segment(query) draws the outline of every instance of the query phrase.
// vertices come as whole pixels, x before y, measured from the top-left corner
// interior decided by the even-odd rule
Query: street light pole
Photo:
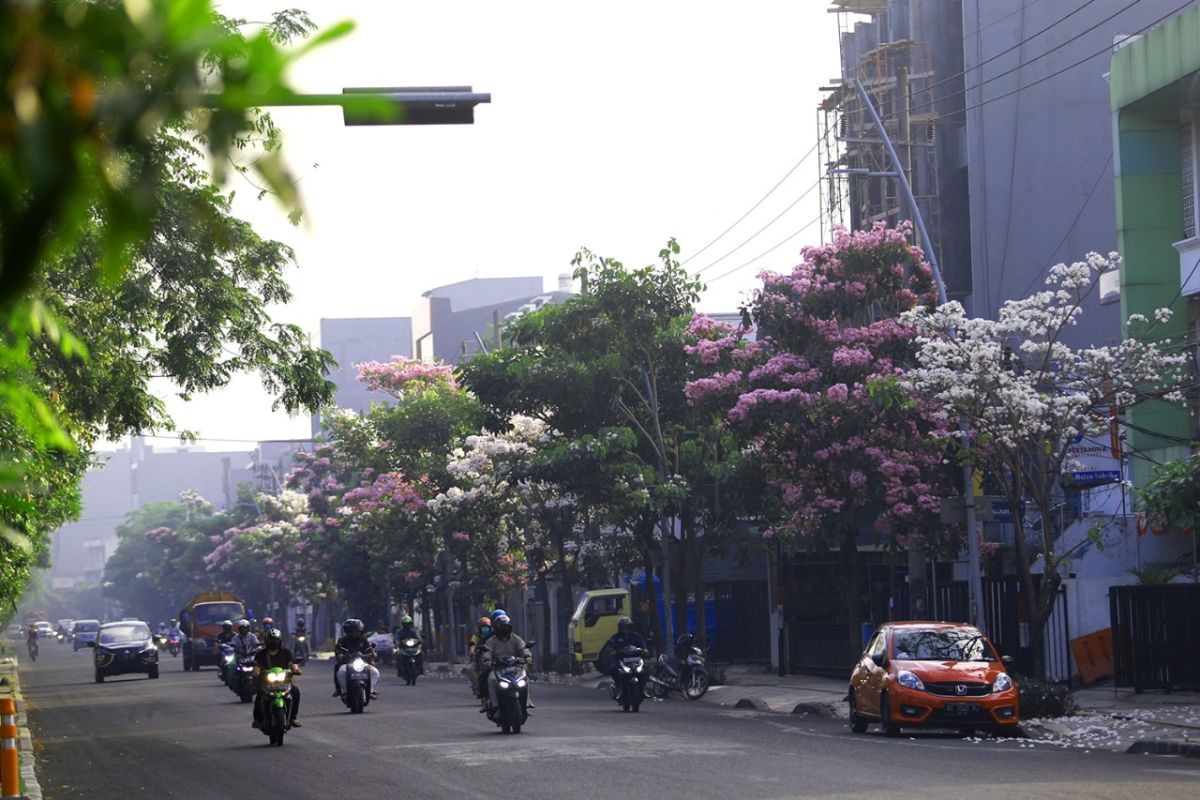
[[[475,105],[491,103],[491,94],[474,92],[471,86],[447,86],[443,87],[345,87],[340,94],[302,94],[286,91],[257,94],[209,94],[202,97],[199,106],[211,109],[258,107],[339,107],[343,110],[343,119],[346,126],[473,124]]]
[[[926,244],[926,252],[938,292],[939,303],[945,305],[949,300],[936,254],[922,215],[914,196],[902,163],[870,97],[860,81],[856,77],[854,86],[879,136],[892,164],[892,172],[883,175],[895,179],[903,192],[922,241]],[[968,586],[970,598],[969,621],[982,631],[986,632],[982,586],[980,553],[977,529],[973,468],[969,460],[963,467],[965,521],[968,541]],[[965,420],[959,419],[960,441],[965,453],[969,449],[970,437]]]

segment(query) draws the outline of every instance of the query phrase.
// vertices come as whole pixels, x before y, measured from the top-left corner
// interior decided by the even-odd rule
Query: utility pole
[[[984,613],[980,555],[976,515],[973,465],[969,462],[963,465],[964,507],[968,544],[968,587],[970,599],[969,617],[972,624],[986,633]],[[892,171],[879,176],[894,178],[905,196],[922,241],[931,242],[925,222],[914,196],[904,167],[869,95],[857,77],[854,86],[879,136],[892,164]],[[941,304],[948,303],[946,288],[934,248],[928,247],[925,253],[930,264]],[[968,447],[970,440],[965,420],[959,420],[960,440],[965,451]]]

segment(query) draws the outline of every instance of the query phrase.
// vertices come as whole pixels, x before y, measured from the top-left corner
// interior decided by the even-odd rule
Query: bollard
[[[0,800],[19,800],[21,796],[19,785],[19,761],[17,741],[18,734],[15,703],[13,697],[0,697]]]

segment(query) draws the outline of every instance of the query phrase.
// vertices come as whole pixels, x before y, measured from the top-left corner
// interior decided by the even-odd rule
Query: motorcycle
[[[496,683],[496,700],[499,706],[492,706],[489,696],[488,718],[501,728],[502,733],[521,734],[522,726],[528,721],[528,680],[524,659],[520,657],[505,657],[494,660],[492,676]],[[526,648],[532,648],[535,642],[526,642]]]
[[[650,677],[645,687],[645,692],[648,697],[662,699],[671,691],[679,691],[687,700],[697,700],[706,693],[710,684],[710,678],[707,670],[705,654],[699,647],[691,646],[681,658],[668,658],[666,654],[660,655],[654,672]]]
[[[414,685],[420,673],[418,666],[418,660],[422,652],[422,644],[420,640],[412,638],[400,640],[396,658],[397,676],[403,678],[407,685]]]
[[[169,652],[171,656],[176,657],[179,655],[182,643],[182,637],[178,634],[169,634],[166,638],[166,648]]]
[[[31,661],[36,662],[39,651],[39,646],[36,639],[29,639],[27,642],[28,651]]]
[[[647,681],[645,661],[646,651],[635,646],[625,646],[616,654],[617,664],[617,676],[610,689],[612,699],[620,705],[624,711],[638,712],[647,687]]]
[[[296,633],[294,637],[295,643],[293,649],[293,655],[295,662],[301,666],[305,666],[309,658],[308,638],[306,633]]]
[[[60,644],[64,644],[66,641],[66,635],[60,631],[55,633],[56,641]]]
[[[230,645],[226,643],[218,643],[220,654],[218,661],[218,677],[221,682],[228,686],[236,668],[236,657],[234,648]]]
[[[263,676],[265,680],[261,729],[264,734],[268,735],[271,746],[282,746],[284,734],[290,727],[291,712],[293,700],[292,687],[292,672],[283,668],[276,667],[269,670]]]
[[[368,668],[368,662],[360,656],[356,655],[345,663],[344,681],[345,685],[342,695],[343,702],[350,710],[352,714],[362,713],[366,706],[370,704],[371,684],[371,674]]]
[[[228,683],[229,687],[239,698],[242,703],[249,703],[254,699],[255,689],[253,674],[255,663],[253,656],[239,656],[236,660],[230,682]]]

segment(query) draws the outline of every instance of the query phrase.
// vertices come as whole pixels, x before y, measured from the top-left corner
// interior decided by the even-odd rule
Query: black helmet
[[[364,625],[362,621],[356,618],[348,618],[343,624],[343,630],[346,635],[350,635],[352,632],[356,631],[361,634],[364,630]]]
[[[618,631],[625,633],[629,633],[633,632],[634,626],[632,620],[628,617],[623,616],[618,620],[617,625]]]
[[[506,615],[497,616],[493,621],[493,626],[495,634],[502,636],[506,636],[512,634],[512,623],[510,618]]]
[[[264,635],[264,642],[267,648],[282,646],[282,633],[277,629],[271,628],[266,631]]]

